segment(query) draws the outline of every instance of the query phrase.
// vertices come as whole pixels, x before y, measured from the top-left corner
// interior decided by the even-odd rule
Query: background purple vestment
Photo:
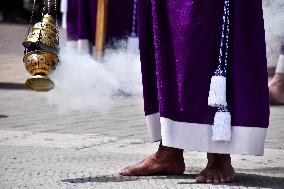
[[[94,38],[96,29],[97,0],[68,0],[67,17],[67,36],[69,40],[89,39],[94,45]],[[115,37],[123,37],[129,35],[131,31],[132,16],[133,10],[133,0],[109,0],[108,18],[107,33],[107,38],[109,39]]]
[[[208,139],[201,139],[212,137],[209,128],[213,123],[213,119],[216,109],[209,107],[207,101],[211,77],[217,66],[224,0],[138,0],[138,22],[142,68],[145,112],[152,141],[162,140],[165,145],[181,148],[186,148],[194,150],[228,153],[262,154],[265,133],[269,123],[269,105],[267,67],[265,44],[265,35],[261,0],[243,0],[231,1],[231,25],[229,65],[227,98],[232,117],[233,132],[231,144],[217,146]],[[238,140],[248,144],[250,139],[252,144],[260,143],[257,150],[252,146],[243,148]],[[199,146],[193,145],[196,136],[201,137]],[[188,128],[200,128],[200,133],[192,133]],[[256,134],[249,139],[252,133],[262,133]],[[254,141],[254,137],[261,138]],[[241,135],[245,138],[236,138]],[[157,133],[161,130],[161,134]]]

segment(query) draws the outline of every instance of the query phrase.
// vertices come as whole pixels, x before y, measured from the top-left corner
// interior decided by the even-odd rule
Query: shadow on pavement
[[[121,182],[136,181],[146,179],[166,179],[164,180],[173,179],[195,179],[196,174],[184,174],[184,175],[162,176],[140,176],[131,176],[131,177],[115,175],[105,175],[94,177],[77,178],[73,179],[67,179],[61,180],[62,182],[79,183],[95,182],[99,183],[104,182],[104,183],[109,182]]]
[[[236,182],[229,185],[232,186],[242,186],[251,187],[255,187],[264,188],[262,187],[269,188],[280,188],[282,189],[284,185],[284,178],[279,176],[280,177],[270,176],[264,176],[260,175],[243,173],[239,173],[238,175],[237,173]]]
[[[0,82],[0,89],[4,89],[19,90],[28,90],[26,86],[24,85],[26,84],[16,83]]]
[[[139,177],[126,177],[114,175],[104,175],[100,176],[92,177],[79,178],[71,179],[67,179],[61,180],[62,182],[79,183],[95,182],[99,183],[114,182],[120,182],[131,181],[135,181],[140,180]]]
[[[163,180],[176,179],[177,181],[182,179],[186,179],[189,181],[183,182],[177,182],[177,184],[182,185],[199,185],[199,184],[195,182],[195,177],[196,179],[197,174],[183,174],[185,175],[169,176],[151,176],[147,177],[143,176],[140,177],[136,176],[132,177],[128,177],[113,175],[105,175],[94,177],[77,178],[73,179],[69,179],[61,180],[62,182],[79,183],[83,183],[92,182],[97,183],[118,182],[139,181],[137,180],[150,179],[148,180],[155,179],[161,179]],[[284,177],[266,176],[254,174],[242,173],[238,173],[236,176],[235,182],[233,183],[225,183],[219,184],[217,183],[213,184],[214,185],[218,186],[219,185],[233,186],[252,187],[263,188],[261,187],[270,188],[277,188],[282,189],[284,185]],[[210,184],[207,185],[212,185]]]
[[[9,116],[5,115],[0,114],[0,119],[3,118],[9,118],[7,117]]]
[[[283,189],[284,183],[284,177],[266,176],[259,175],[255,174],[239,173],[237,173],[235,178],[235,182],[233,183],[215,183],[212,185],[221,186],[223,185],[228,186],[232,186],[245,187],[249,187],[266,188]],[[184,184],[182,185],[188,184],[193,185],[191,184],[199,185],[198,183],[192,182],[188,181],[190,182],[178,182],[178,184]],[[208,184],[208,186],[211,185],[213,184]]]

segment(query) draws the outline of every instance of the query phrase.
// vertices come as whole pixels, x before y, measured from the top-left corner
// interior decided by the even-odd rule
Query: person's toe
[[[222,183],[226,183],[227,181],[227,176],[225,175],[221,175],[220,178],[220,182]]]
[[[227,176],[226,182],[227,181],[229,183],[233,182],[234,178],[233,176]]]
[[[136,169],[133,169],[136,167],[132,167],[130,166],[129,168],[121,170],[121,172],[119,174],[123,176],[132,176],[136,173],[132,172]]]
[[[213,183],[214,179],[214,176],[210,175],[207,175],[206,178],[206,183]]]
[[[123,176],[130,176],[130,172],[128,168],[127,170],[126,168],[122,170],[121,170],[119,174]]]
[[[205,183],[206,181],[206,177],[203,175],[198,175],[196,178],[196,182],[199,183]]]
[[[119,175],[126,176],[127,176],[129,172],[128,171],[127,169],[124,169],[120,171],[119,174]]]
[[[220,183],[221,178],[220,177],[219,175],[215,175],[214,178],[214,183]]]

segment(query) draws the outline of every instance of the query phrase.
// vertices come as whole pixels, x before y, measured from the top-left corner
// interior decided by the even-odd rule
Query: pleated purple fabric
[[[68,0],[67,15],[67,35],[69,40],[87,39],[94,42],[94,38],[96,29],[97,2],[97,0]],[[132,16],[133,10],[133,0],[110,0],[109,3],[108,14],[107,37],[109,40],[110,38],[123,37],[129,35],[131,31]]]
[[[218,57],[224,0],[138,0],[138,24],[142,69],[144,103],[145,115],[150,116],[158,113],[160,118],[186,124],[191,123],[197,124],[201,127],[212,125],[216,109],[208,106],[208,94],[211,77],[218,64]],[[232,116],[232,126],[255,128],[267,128],[269,124],[269,99],[267,83],[268,84],[266,53],[264,25],[261,0],[233,0],[231,4],[231,25],[227,86],[227,100]],[[212,151],[216,150],[197,149],[194,150]],[[152,140],[163,139],[162,136]],[[243,153],[251,154],[249,150]],[[171,144],[175,147],[184,147]],[[232,153],[239,153],[238,150]],[[162,127],[163,133],[163,120]]]

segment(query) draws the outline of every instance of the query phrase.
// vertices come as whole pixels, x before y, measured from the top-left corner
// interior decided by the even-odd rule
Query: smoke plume
[[[50,105],[55,105],[60,113],[67,113],[71,111],[84,111],[89,110],[104,111],[113,101],[113,96],[117,95],[134,96],[141,95],[142,91],[139,52],[128,50],[122,47],[115,50],[111,49],[106,50],[104,58],[99,62],[94,59],[91,55],[82,53],[74,49],[66,48],[62,48],[60,55],[61,62],[56,69],[51,75],[51,79],[54,81],[55,85],[54,89],[48,92],[43,94],[47,99]]]

